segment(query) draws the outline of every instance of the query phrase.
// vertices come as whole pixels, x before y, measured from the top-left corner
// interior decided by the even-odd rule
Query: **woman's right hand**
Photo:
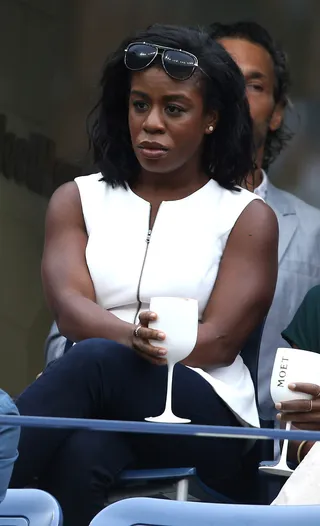
[[[312,396],[312,399],[303,400],[299,399],[290,401],[283,402],[275,405],[276,409],[280,410],[280,412],[277,416],[277,419],[283,422],[291,421],[295,427],[305,430],[320,430],[320,386],[315,384],[305,383],[297,383],[287,386],[293,391],[308,394]]]
[[[149,322],[155,321],[157,317],[156,313],[148,311],[144,311],[139,316],[139,324],[134,331],[132,343],[134,348],[140,356],[155,365],[166,365],[167,362],[165,357],[167,353],[166,349],[160,346],[159,347],[151,344],[149,340],[153,340],[161,342],[165,339],[166,335],[162,332],[148,327]]]

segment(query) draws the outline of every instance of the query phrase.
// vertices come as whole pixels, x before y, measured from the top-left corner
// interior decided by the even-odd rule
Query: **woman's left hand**
[[[295,384],[290,384],[289,388],[293,391],[312,395],[312,399],[306,400],[295,400],[283,402],[275,405],[276,409],[280,411],[277,416],[277,419],[283,422],[291,421],[295,427],[306,430],[320,430],[320,385],[305,383],[297,383]]]

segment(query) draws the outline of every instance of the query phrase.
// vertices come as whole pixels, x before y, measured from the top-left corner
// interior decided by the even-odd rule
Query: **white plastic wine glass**
[[[320,358],[319,354],[307,351],[297,349],[279,348],[276,354],[270,385],[270,392],[274,403],[279,403],[287,401],[302,399],[310,400],[312,396],[308,394],[290,390],[288,387],[289,384],[301,382],[304,383],[320,383]],[[293,470],[287,465],[288,440],[283,440],[283,445],[279,461],[258,467],[262,471],[272,474],[288,477],[292,474]],[[290,430],[291,426],[291,422],[286,422],[286,430]]]
[[[167,356],[168,376],[166,400],[164,412],[158,416],[144,419],[151,422],[172,423],[189,423],[191,420],[178,417],[172,411],[172,390],[173,372],[175,364],[185,359],[192,351],[196,343],[198,331],[198,304],[197,300],[187,298],[167,297],[156,297],[151,299],[150,306],[150,311],[157,313],[157,319],[153,322],[149,323],[149,327],[160,330],[166,334],[166,338],[160,345],[167,349]],[[159,341],[155,342],[149,340],[153,344],[159,346]]]

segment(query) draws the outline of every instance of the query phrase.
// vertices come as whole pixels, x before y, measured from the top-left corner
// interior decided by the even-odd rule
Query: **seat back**
[[[258,370],[261,341],[265,324],[265,319],[251,334],[246,343],[243,349],[240,353],[246,366],[247,366],[251,375],[254,385],[257,405],[260,418],[260,423],[261,427],[270,428],[274,428],[274,421],[269,421],[262,419],[261,412],[259,405],[258,388]],[[256,450],[258,454],[257,460],[273,460],[274,456],[274,444],[270,441],[260,441],[256,445]]]
[[[6,518],[1,518],[0,516],[0,526],[28,526],[31,524],[30,523],[27,519],[19,517],[10,517],[10,519]]]
[[[9,489],[4,500],[0,505],[0,526],[62,526],[63,522],[61,509],[55,498],[46,492],[36,489]]]
[[[265,506],[199,503],[195,502],[184,502],[146,498],[124,499],[109,506],[99,513],[90,524],[90,526],[130,526],[144,524],[150,526],[192,526],[196,525],[203,526],[221,525],[226,526],[268,526],[272,524],[284,526],[320,526],[320,506]]]
[[[61,357],[65,352],[67,344],[67,341],[65,337],[61,335],[57,326],[56,322],[53,322],[49,333],[45,342],[44,348],[45,362],[46,367],[50,363]]]
[[[258,369],[259,357],[261,341],[265,323],[265,319],[260,325],[258,325],[250,335],[247,341],[240,354],[242,358],[244,363],[247,367],[250,373],[252,380],[254,384],[256,395],[256,399],[258,400],[257,392],[258,386]]]

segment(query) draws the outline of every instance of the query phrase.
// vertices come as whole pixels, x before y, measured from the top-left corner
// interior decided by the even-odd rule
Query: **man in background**
[[[257,169],[253,175],[248,177],[248,189],[262,197],[276,213],[279,224],[279,270],[277,286],[273,302],[267,318],[261,344],[258,378],[259,399],[260,407],[265,418],[272,418],[274,414],[274,405],[271,398],[269,386],[274,359],[277,348],[290,346],[281,338],[281,333],[290,322],[308,290],[320,282],[320,211],[292,195],[273,186],[268,179],[267,171],[270,165],[280,153],[291,137],[285,127],[283,120],[285,110],[289,104],[290,74],[286,54],[274,42],[268,32],[259,24],[252,22],[238,22],[233,24],[214,23],[210,27],[211,36],[221,44],[231,55],[242,71],[245,78],[248,101],[253,122]]]

